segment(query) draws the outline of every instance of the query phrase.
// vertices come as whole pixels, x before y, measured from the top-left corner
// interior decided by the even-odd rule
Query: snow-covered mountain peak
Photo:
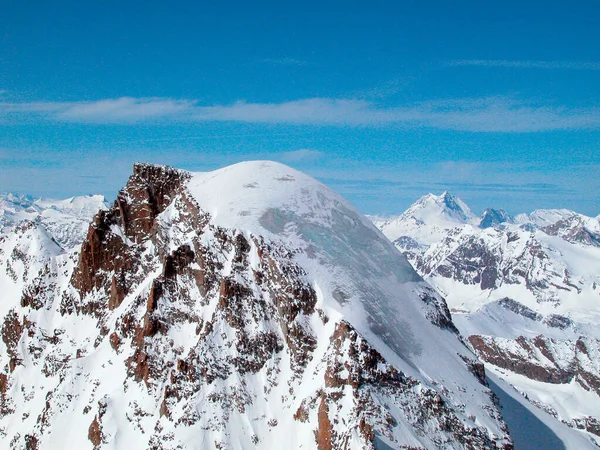
[[[221,223],[252,231],[263,233],[270,230],[275,224],[268,224],[268,214],[291,215],[313,224],[328,225],[334,219],[332,211],[347,210],[353,212],[354,218],[370,227],[372,226],[341,197],[311,177],[280,163],[269,161],[251,161],[239,163],[210,173],[191,173],[192,177],[188,184],[189,189],[204,210],[210,213],[215,223]],[[274,234],[280,234],[283,230],[276,230]]]
[[[405,212],[415,217],[426,222],[436,216],[458,224],[469,223],[475,220],[476,218],[467,205],[460,199],[454,196],[445,190],[441,195],[437,196],[431,193],[423,196]]]
[[[394,241],[405,236],[409,236],[414,239],[420,244],[426,246],[438,241],[444,235],[447,230],[468,224],[477,225],[479,220],[464,202],[445,190],[441,195],[427,194],[422,197],[412,205],[401,215],[383,220],[374,221],[377,226],[390,240]]]
[[[322,294],[323,307],[337,310],[362,333],[380,339],[406,358],[418,358],[419,351],[407,344],[405,336],[417,333],[410,325],[421,313],[410,304],[402,305],[397,304],[398,293],[413,290],[412,283],[419,282],[420,278],[407,261],[378,231],[375,226],[341,197],[311,177],[282,164],[268,161],[254,161],[236,164],[210,173],[192,173],[186,186],[202,210],[211,214],[211,223],[218,226],[236,229],[250,235],[267,237],[299,251],[298,259],[307,272],[308,278],[317,283]],[[402,308],[403,321],[398,321],[399,312],[398,308]],[[372,281],[365,284],[365,278]]]
[[[462,200],[457,197],[453,196],[449,191],[445,191],[439,196],[439,200],[442,201],[445,206],[448,210],[456,212],[462,217],[466,220],[470,219],[472,217],[472,213],[468,207]]]
[[[488,208],[481,214],[479,226],[482,228],[487,228],[494,227],[498,226],[503,223],[514,223],[514,219],[505,211],[502,209],[496,209]]]

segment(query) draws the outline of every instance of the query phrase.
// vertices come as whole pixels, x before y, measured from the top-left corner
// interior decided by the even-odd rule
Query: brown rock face
[[[195,256],[194,252],[189,245],[184,245],[173,251],[170,255],[166,257],[163,272],[164,279],[171,279],[178,273],[179,273],[194,261]]]
[[[333,450],[332,441],[333,427],[328,415],[328,407],[324,395],[322,393],[318,411],[318,428],[316,432],[316,441],[318,450]]]
[[[379,364],[386,365],[383,357],[363,340],[350,324],[341,321],[332,337],[331,344],[335,354],[340,360],[333,360],[326,371],[325,382],[326,387],[339,388],[349,384],[355,391],[364,384],[373,383],[392,383],[396,381],[403,381],[398,373],[392,368],[387,371],[383,371],[378,368]]]
[[[104,439],[101,420],[105,413],[107,408],[107,403],[103,400],[98,401],[98,414],[94,418],[88,430],[88,439],[92,442],[95,447],[99,447],[103,443]]]
[[[134,165],[133,173],[124,189],[119,193],[113,208],[118,208],[119,213],[126,235],[138,243],[148,238],[156,217],[172,202],[176,194],[180,192],[183,183],[189,178],[189,173],[168,167],[139,163]]]
[[[117,307],[120,302],[119,297],[119,292],[125,289],[121,275],[133,269],[133,256],[130,249],[121,237],[111,232],[111,226],[119,224],[119,218],[114,209],[107,212],[101,211],[96,215],[89,229],[86,239],[82,245],[78,266],[72,276],[72,284],[79,292],[82,297],[96,289],[101,289],[111,293],[109,303],[112,308]],[[94,314],[99,305],[89,305],[78,308],[80,312]],[[119,278],[113,274],[120,274]]]
[[[36,436],[32,434],[29,434],[25,436],[25,446],[26,450],[38,450],[38,440]]]
[[[504,342],[490,337],[474,335],[469,337],[469,341],[481,359],[486,362],[542,382],[558,384],[569,383],[577,373],[576,363],[565,366],[556,361],[554,356],[550,349],[553,340],[539,336],[531,340],[521,337],[510,341],[527,354],[529,358],[523,358],[522,352],[516,353],[510,350]],[[535,355],[537,350],[545,357],[546,361],[540,361]],[[577,349],[575,342],[572,346]],[[548,362],[554,363],[549,367]]]
[[[0,418],[11,411],[11,410],[8,404],[10,399],[7,395],[7,393],[9,386],[9,378],[7,374],[0,372]]]
[[[93,444],[97,448],[102,442],[102,429],[99,421],[97,415],[93,421],[90,425],[88,432],[88,438]]]
[[[114,350],[118,350],[120,343],[121,345],[121,340],[119,336],[116,332],[112,332],[110,336],[110,341],[111,345]]]
[[[121,228],[126,236],[137,244],[152,237],[152,230],[156,218],[173,200],[189,177],[188,173],[167,167],[144,164],[135,164],[133,173],[124,189],[120,191],[113,206],[108,212],[102,211],[95,216],[82,247],[77,268],[72,277],[72,283],[82,297],[96,289],[109,293],[108,308],[113,309],[119,306],[132,283],[131,274],[139,266],[135,252],[135,248],[130,245],[120,236],[114,233],[112,227]],[[79,312],[97,314],[99,305],[87,304],[78,308]]]
[[[1,332],[3,340],[6,346],[8,353],[11,357],[9,366],[11,373],[19,363],[19,358],[16,349],[19,341],[25,328],[25,324],[21,322],[16,312],[12,309],[5,317]]]
[[[111,279],[110,294],[108,305],[109,310],[113,310],[117,308],[121,303],[126,293],[125,279],[125,275],[122,269],[118,274],[113,274]]]
[[[3,373],[0,373],[0,396],[3,400],[6,393],[8,386],[8,378],[7,374]]]

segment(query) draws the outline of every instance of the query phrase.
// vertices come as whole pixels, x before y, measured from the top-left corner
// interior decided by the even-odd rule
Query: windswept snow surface
[[[442,382],[451,387],[456,402],[466,405],[466,414],[474,414],[485,426],[494,427],[486,419],[488,415],[483,408],[488,401],[485,390],[475,377],[465,373],[465,366],[459,355],[467,355],[461,342],[448,331],[432,327],[427,323],[425,305],[410,300],[418,297],[429,289],[407,261],[367,218],[360,214],[342,198],[312,178],[286,166],[273,162],[258,161],[237,164],[211,173],[194,173],[187,187],[202,208],[210,214],[214,224],[283,242],[288,247],[298,249],[297,260],[306,271],[319,296],[319,306],[333,317],[342,317],[349,322],[394,365],[409,374],[428,383]]]

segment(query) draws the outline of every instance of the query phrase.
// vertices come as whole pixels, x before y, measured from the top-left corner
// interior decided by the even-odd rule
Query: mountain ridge
[[[111,207],[97,212],[80,247],[61,251],[32,267],[31,277],[3,277],[4,270],[13,263],[12,231],[0,238],[8,246],[0,256],[0,285],[13,288],[2,327],[0,430],[13,447],[60,448],[58,436],[82,447],[122,448],[128,446],[159,448],[267,448],[292,439],[302,448],[369,448],[410,446],[432,448],[512,448],[512,441],[479,362],[458,335],[443,299],[427,286],[389,241],[340,197],[307,176],[280,164],[260,162],[238,165],[210,173],[194,173],[140,163]],[[25,253],[18,263],[26,266],[32,262]]]

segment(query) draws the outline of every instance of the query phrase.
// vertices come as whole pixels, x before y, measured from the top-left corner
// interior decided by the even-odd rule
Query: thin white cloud
[[[313,161],[320,158],[324,156],[324,153],[320,151],[312,149],[299,149],[299,150],[284,152],[280,153],[281,160],[288,162],[300,162]]]
[[[538,105],[503,97],[470,98],[430,101],[408,106],[387,107],[366,100],[318,98],[304,99],[279,103],[256,103],[238,102],[227,105],[200,105],[196,101],[159,98],[138,98],[124,97],[90,102],[44,102],[18,103],[0,102],[0,121],[42,119],[61,122],[113,124],[128,124],[144,122],[164,123],[181,122],[234,122],[334,126],[372,127],[378,126],[427,127],[442,129],[477,132],[533,132],[574,129],[600,129],[600,107],[570,108]]]
[[[492,67],[509,67],[529,69],[559,69],[582,70],[600,70],[600,62],[592,61],[560,61],[516,60],[455,60],[447,63],[448,66],[469,66]]]
[[[194,102],[183,100],[162,99],[158,98],[142,99],[137,99],[129,97],[125,97],[117,99],[102,100],[94,102],[83,102],[71,104],[69,106],[58,112],[58,118],[67,120],[84,121],[89,120],[95,122],[141,121],[156,118],[177,116],[186,112],[193,108]]]

